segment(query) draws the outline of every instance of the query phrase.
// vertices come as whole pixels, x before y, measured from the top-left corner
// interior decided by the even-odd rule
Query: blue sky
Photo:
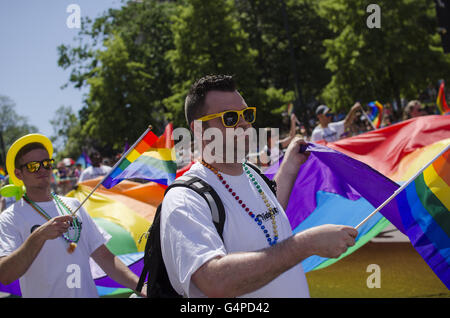
[[[55,111],[62,105],[71,106],[74,111],[78,111],[82,105],[83,94],[88,90],[81,91],[70,86],[64,89],[60,87],[68,82],[70,70],[64,70],[57,65],[57,47],[61,44],[77,44],[74,40],[78,33],[79,29],[67,27],[67,21],[71,13],[66,11],[69,4],[78,4],[82,18],[88,16],[92,18],[98,17],[109,8],[118,8],[123,3],[119,0],[0,0],[0,95],[6,95],[16,103],[16,114],[27,117],[29,123],[37,127],[40,133],[49,136],[53,135],[53,130],[49,122],[54,116]]]

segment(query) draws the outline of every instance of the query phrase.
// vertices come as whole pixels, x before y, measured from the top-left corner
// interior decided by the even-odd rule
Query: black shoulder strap
[[[223,240],[223,229],[225,221],[225,212],[223,204],[220,198],[217,193],[210,185],[200,178],[193,176],[185,176],[183,175],[175,180],[166,190],[165,195],[171,188],[180,186],[187,187],[193,190],[204,198],[208,204],[210,208],[213,222],[222,240]]]
[[[200,178],[192,176],[181,176],[174,181],[165,191],[164,196],[171,188],[178,187],[187,187],[193,190],[204,198],[210,207],[212,219],[218,233],[223,241],[223,231],[225,220],[225,212],[223,204],[220,198],[214,189],[208,184]],[[162,257],[160,243],[160,215],[162,203],[158,207],[156,211],[152,226],[150,228],[148,234],[148,238],[145,249],[147,254],[151,254],[154,256],[153,260],[162,260]],[[159,266],[165,266],[156,261],[150,261],[144,257],[144,266],[136,288],[137,291],[141,291],[142,288],[148,273],[148,286],[153,286],[160,270]],[[167,274],[163,269],[162,279],[164,279],[166,285],[171,285],[170,284]],[[178,296],[174,290],[169,296],[174,297]],[[148,293],[151,291],[148,288]]]
[[[248,167],[249,165],[253,170],[259,174],[269,187],[276,197],[277,188],[277,185],[275,181],[276,180],[270,180],[265,174],[261,172],[260,168],[248,161],[245,163]]]

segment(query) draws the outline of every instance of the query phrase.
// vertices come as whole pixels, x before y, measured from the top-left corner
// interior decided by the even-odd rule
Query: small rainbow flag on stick
[[[130,176],[127,172],[129,168],[142,154],[150,150],[153,145],[157,142],[158,138],[151,130],[151,126],[149,126],[145,132],[140,136],[138,140],[134,143],[114,166],[111,170],[92,190],[88,195],[81,203],[79,207],[73,212],[72,211],[72,216],[74,216],[80,207],[84,204],[100,185],[102,185],[106,188],[110,188],[117,184],[121,181],[127,178],[142,178],[142,176]]]
[[[114,186],[124,179],[137,178],[149,180],[166,186],[175,180],[177,167],[173,139],[171,138],[173,130],[173,124],[168,124],[163,135],[159,138],[150,131],[146,132],[133,147],[130,148],[122,158],[115,166],[107,177],[101,184],[108,189]]]
[[[369,114],[369,118],[375,128],[379,128],[381,124],[382,118],[383,109],[383,105],[377,101],[373,101],[375,102],[371,102],[367,105],[371,108],[371,113]]]
[[[446,101],[445,96],[445,84],[443,80],[440,85],[439,91],[436,103],[441,114],[448,114],[450,113],[450,109]]]

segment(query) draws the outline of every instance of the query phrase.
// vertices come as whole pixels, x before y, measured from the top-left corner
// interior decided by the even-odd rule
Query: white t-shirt
[[[108,166],[104,165],[100,165],[102,166],[96,167],[90,166],[84,170],[82,172],[79,178],[78,182],[80,182],[96,178],[100,176],[104,176],[108,174],[111,170],[112,168]]]
[[[49,298],[54,297],[62,298],[85,297],[98,297],[98,293],[92,277],[89,262],[89,257],[96,249],[109,240],[111,236],[98,227],[84,209],[80,208],[77,213],[77,218],[82,224],[81,235],[76,248],[72,254],[67,253],[68,243],[62,236],[52,240],[47,240],[36,258],[23,276],[19,279],[22,296],[27,297]],[[25,200],[21,199],[2,213],[0,217],[0,257],[9,255],[23,244],[30,234],[32,229],[37,225],[41,225],[47,222],[45,218],[35,211]],[[49,216],[54,217],[59,215],[54,200],[50,201],[37,203]],[[59,197],[73,210],[81,204],[75,198]]]
[[[328,125],[325,129],[320,125],[316,126],[313,131],[311,137],[311,142],[315,142],[320,140],[324,140],[328,142],[334,142],[340,139],[341,135],[345,133],[345,128],[344,124],[345,120],[342,120],[342,121],[330,123]]]
[[[185,175],[194,175],[206,181],[215,189],[222,201],[225,209],[226,217],[223,234],[224,242],[220,238],[212,221],[211,212],[206,200],[192,190],[184,187],[176,187],[167,192],[163,201],[161,213],[161,246],[163,257],[170,280],[175,290],[186,297],[206,297],[191,281],[191,277],[199,267],[209,260],[217,256],[223,256],[229,253],[260,250],[269,246],[265,235],[253,219],[249,217],[240,205],[219,181],[216,175],[199,163],[195,163]],[[300,263],[282,274],[266,285],[255,291],[241,297],[309,297],[309,291],[306,279]],[[244,172],[241,176],[224,175],[224,179],[249,208],[257,214],[267,214],[267,208],[257,191]],[[255,171],[255,177],[272,204],[277,209],[276,220],[280,242],[292,235],[292,230],[286,215],[284,211],[267,185]],[[272,220],[269,216],[261,217],[265,226],[273,239]]]

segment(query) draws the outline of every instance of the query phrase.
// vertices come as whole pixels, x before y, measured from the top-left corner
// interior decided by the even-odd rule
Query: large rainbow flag
[[[448,150],[441,155],[406,187],[396,198],[400,216],[403,224],[404,230],[416,250],[445,285],[450,290],[450,172],[450,140],[449,144],[444,148]]]
[[[149,130],[138,140],[132,148],[130,148],[120,161],[115,166],[102,183],[103,186],[108,189],[125,179],[130,179],[135,178],[148,180],[156,182],[166,186],[174,180],[176,175],[176,157],[171,136],[173,129],[172,124],[168,124],[163,135],[159,138]]]
[[[328,147],[340,151],[335,153],[326,148],[320,148],[318,144],[310,145],[311,156],[301,168],[294,186],[286,212],[295,233],[314,226],[327,223],[356,226],[398,188],[397,184],[391,181],[386,176],[397,182],[402,183],[411,177],[436,154],[450,143],[450,117],[436,115],[416,118],[363,134],[326,144]],[[352,247],[338,259],[329,259],[313,256],[302,262],[305,272],[324,268],[349,255],[365,244],[391,223],[406,235],[396,202],[391,202],[388,206],[389,213],[385,213],[386,208],[372,218],[359,230],[356,245]],[[265,172],[270,177],[276,173],[278,165],[274,165]]]
[[[443,80],[440,85],[437,99],[436,103],[439,110],[441,114],[450,114],[450,108],[447,103],[446,101],[445,94],[445,84]]]
[[[379,128],[381,124],[383,111],[383,105],[377,101],[372,101],[374,102],[371,102],[367,105],[371,108],[371,112],[368,116],[372,123],[375,128]]]

